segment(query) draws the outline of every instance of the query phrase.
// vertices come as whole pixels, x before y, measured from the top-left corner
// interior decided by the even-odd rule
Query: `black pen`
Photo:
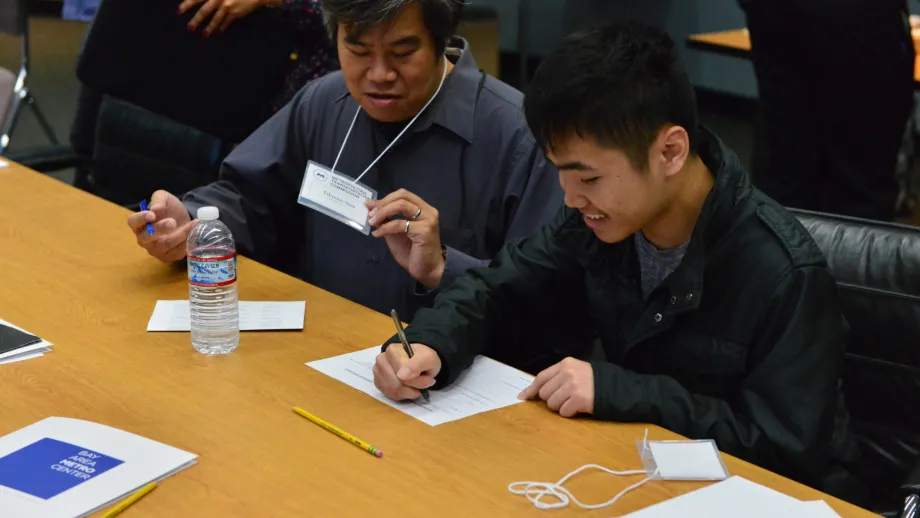
[[[397,329],[397,333],[405,351],[409,358],[412,358],[414,354],[405,334],[404,329],[395,309],[391,310],[391,316]],[[430,397],[428,389],[421,389],[420,391],[426,402],[426,403],[430,403]]]

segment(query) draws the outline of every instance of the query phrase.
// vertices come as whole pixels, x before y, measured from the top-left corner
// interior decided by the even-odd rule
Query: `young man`
[[[614,25],[575,34],[541,64],[524,103],[531,130],[559,170],[567,207],[536,236],[507,245],[487,268],[471,270],[439,295],[433,308],[420,311],[407,331],[415,353],[410,361],[399,346],[387,345],[375,364],[375,385],[392,399],[414,399],[422,388],[448,386],[481,353],[530,369],[548,364],[520,397],[541,400],[565,418],[585,413],[602,420],[654,423],[691,438],[714,438],[723,451],[844,497],[849,489],[849,474],[841,465],[851,444],[837,390],[848,328],[838,305],[835,283],[817,246],[793,215],[752,187],[736,156],[713,134],[698,125],[693,89],[672,41],[658,30],[634,25]],[[565,342],[540,338],[548,335],[568,335]],[[601,350],[590,350],[597,339]]]
[[[326,0],[322,5],[330,32],[337,45],[342,70],[311,82],[287,105],[230,154],[224,163],[218,181],[188,193],[183,200],[161,190],[153,195],[149,210],[131,215],[127,221],[142,248],[163,261],[177,261],[186,256],[186,241],[197,207],[215,205],[234,236],[240,253],[304,279],[313,284],[383,313],[395,309],[407,320],[418,307],[430,305],[438,288],[447,284],[470,267],[485,265],[507,240],[532,234],[556,212],[563,202],[555,168],[548,162],[528,129],[522,108],[523,94],[479,71],[464,40],[452,38],[462,0]],[[379,199],[368,204],[373,236],[366,235],[341,222],[297,203],[309,160],[354,179],[366,172],[360,182],[377,191]],[[145,233],[147,222],[154,223],[155,235]]]

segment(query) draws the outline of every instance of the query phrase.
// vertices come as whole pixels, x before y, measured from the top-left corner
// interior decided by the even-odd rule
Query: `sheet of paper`
[[[814,518],[813,507],[794,498],[738,476],[734,476],[725,480],[623,516],[623,518],[671,518],[678,516],[716,518],[735,518],[739,517],[752,518]]]
[[[38,351],[0,358],[0,365],[4,364],[13,363],[26,360],[37,358],[43,356],[45,352],[50,352],[50,349],[43,349]]]
[[[302,330],[304,326],[305,301],[282,302],[270,301],[239,301],[240,331],[279,330]],[[147,332],[170,331],[190,331],[189,300],[161,300],[157,302],[147,327]]]
[[[51,352],[51,348],[52,344],[42,338],[41,342],[5,353],[0,354],[0,365],[4,364],[17,362],[41,357],[44,353]],[[30,334],[35,334],[2,319],[0,319],[0,324],[8,326]]]
[[[37,352],[49,352],[50,350],[47,344],[39,343],[23,347],[0,354],[0,361],[16,356]]]
[[[840,515],[835,512],[824,500],[819,500],[815,501],[802,502],[802,508],[807,510],[809,514],[807,516],[811,518],[840,518]]]
[[[92,422],[58,417],[50,417],[0,438],[0,514],[5,518],[70,518],[87,515],[128,495],[149,482],[162,479],[195,463],[196,455],[134,434]]]
[[[477,357],[471,367],[466,371],[450,386],[444,389],[430,392],[431,402],[427,403],[422,399],[410,402],[394,402],[382,394],[375,386],[373,380],[373,367],[380,347],[373,347],[368,349],[308,363],[306,365],[361,391],[427,424],[434,426],[518,403],[517,395],[533,382],[534,377],[485,357]]]

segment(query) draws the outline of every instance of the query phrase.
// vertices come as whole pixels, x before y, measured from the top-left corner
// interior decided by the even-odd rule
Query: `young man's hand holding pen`
[[[413,400],[422,397],[421,390],[429,388],[435,384],[435,379],[441,368],[441,361],[436,351],[422,344],[410,344],[414,355],[410,359],[401,342],[387,345],[387,351],[378,355],[373,369],[375,386],[389,398],[395,400]]]

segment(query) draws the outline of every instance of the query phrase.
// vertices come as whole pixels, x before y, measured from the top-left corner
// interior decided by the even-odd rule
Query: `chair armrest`
[[[917,518],[920,514],[920,459],[915,464],[912,470],[901,486],[901,493],[904,498],[904,506],[901,514],[901,518]]]

